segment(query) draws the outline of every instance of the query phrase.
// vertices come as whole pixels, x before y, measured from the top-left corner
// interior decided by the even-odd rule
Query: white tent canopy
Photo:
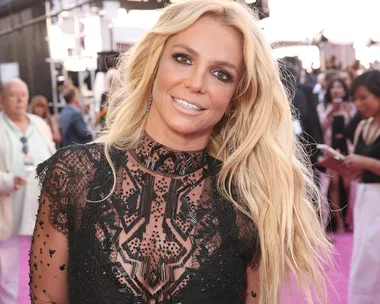
[[[311,40],[313,36],[319,32],[323,31],[324,35],[332,42],[343,44],[350,44],[358,40],[380,40],[380,20],[379,16],[380,6],[380,1],[372,0],[364,0],[360,1],[354,0],[317,0],[270,0],[270,17],[262,21],[265,34],[269,42],[282,41],[304,41]]]

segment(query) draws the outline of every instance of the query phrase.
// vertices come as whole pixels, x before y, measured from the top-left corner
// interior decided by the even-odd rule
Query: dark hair
[[[68,89],[67,89],[63,92],[63,96],[67,104],[70,104],[75,96],[76,94],[75,90],[70,88]]]
[[[348,101],[349,99],[349,92],[348,88],[343,79],[339,78],[332,80],[329,84],[327,88],[324,100],[325,107],[326,105],[332,102],[332,100],[330,92],[335,82],[339,82],[342,86],[345,92],[345,94],[343,98],[343,101]]]
[[[279,61],[280,69],[280,78],[282,83],[288,94],[290,99],[294,98],[297,86],[297,76],[296,72],[291,65],[290,65],[283,61]]]
[[[378,70],[372,70],[365,72],[357,77],[352,84],[351,93],[353,95],[359,86],[364,86],[370,92],[375,95],[375,96],[380,97],[380,71]]]

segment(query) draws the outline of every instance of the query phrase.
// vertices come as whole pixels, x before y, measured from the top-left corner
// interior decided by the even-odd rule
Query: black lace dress
[[[62,293],[66,292],[69,304],[92,304],[183,303],[209,303],[221,304],[244,303],[246,288],[246,268],[258,259],[259,248],[257,232],[253,223],[231,203],[220,196],[216,189],[216,177],[220,163],[208,155],[206,150],[195,152],[176,152],[152,140],[147,134],[143,139],[129,152],[112,151],[111,156],[116,167],[117,181],[115,191],[108,199],[113,183],[113,176],[104,154],[104,145],[98,144],[71,146],[60,150],[50,159],[38,167],[38,175],[42,184],[40,205],[30,257],[31,271],[31,298],[34,303],[55,303],[44,300],[42,296],[56,293],[55,287]]]

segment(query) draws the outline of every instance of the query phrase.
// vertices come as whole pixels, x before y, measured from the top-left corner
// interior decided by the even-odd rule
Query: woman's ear
[[[232,113],[233,106],[233,102],[231,100],[230,103],[229,103],[227,108],[225,112],[226,117],[227,116]]]

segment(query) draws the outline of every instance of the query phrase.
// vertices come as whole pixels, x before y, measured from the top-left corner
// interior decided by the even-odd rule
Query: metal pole
[[[53,107],[54,115],[57,116],[59,112],[58,109],[57,87],[55,64],[54,60],[52,58],[52,53],[50,45],[51,33],[51,20],[50,13],[51,9],[49,1],[45,1],[45,9],[47,17],[46,20],[48,46],[49,52],[49,56],[50,58],[48,60],[50,68],[51,77],[52,89],[52,95]]]
[[[112,22],[108,22],[109,33],[110,41],[110,47],[111,45],[110,50],[112,51],[117,48],[115,47],[114,49],[114,30]]]

